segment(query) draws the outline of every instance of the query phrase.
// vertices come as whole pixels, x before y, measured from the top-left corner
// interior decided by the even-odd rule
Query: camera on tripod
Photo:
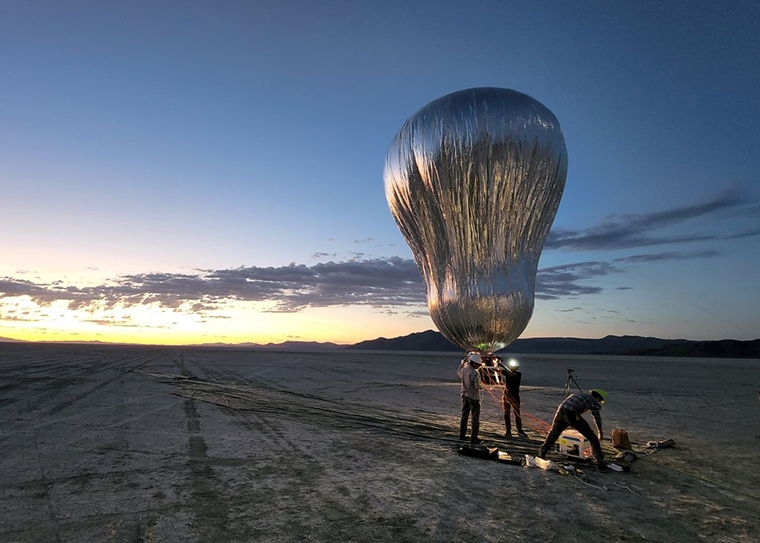
[[[566,381],[564,385],[563,392],[563,397],[566,397],[571,394],[573,386],[577,388],[579,392],[583,392],[576,380],[574,373],[575,370],[571,368],[568,368],[568,372]]]

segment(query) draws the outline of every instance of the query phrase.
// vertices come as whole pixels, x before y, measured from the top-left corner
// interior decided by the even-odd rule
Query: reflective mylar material
[[[540,254],[556,213],[564,187],[567,171],[567,151],[558,120],[544,105],[524,94],[508,89],[478,88],[455,92],[429,103],[406,121],[389,147],[384,174],[386,198],[398,225],[410,247],[427,287],[428,309],[437,327],[447,338],[464,349],[492,353],[514,341],[527,326],[533,311],[536,273]]]

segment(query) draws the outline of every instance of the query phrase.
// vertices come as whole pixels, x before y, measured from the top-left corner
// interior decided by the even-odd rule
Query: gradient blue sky
[[[93,339],[160,343],[307,340],[349,342],[428,329],[433,326],[422,303],[424,290],[385,202],[381,173],[388,144],[404,120],[427,102],[462,88],[489,86],[513,88],[539,99],[558,116],[567,142],[570,166],[565,193],[540,266],[536,312],[523,337],[631,334],[693,339],[760,338],[760,207],[758,189],[760,97],[760,8],[753,2],[579,2],[47,2],[6,0],[0,4],[0,236],[0,336],[29,339]]]

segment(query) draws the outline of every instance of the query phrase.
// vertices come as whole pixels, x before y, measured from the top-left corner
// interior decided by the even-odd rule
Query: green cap
[[[601,403],[605,403],[607,394],[606,392],[600,389],[593,389],[589,392],[598,394],[601,398]]]

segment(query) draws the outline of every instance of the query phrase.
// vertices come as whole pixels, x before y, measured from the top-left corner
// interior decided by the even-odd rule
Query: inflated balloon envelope
[[[384,175],[386,197],[393,215],[412,252],[426,285],[428,308],[433,321],[444,336],[467,351],[496,352],[518,338],[528,324],[534,308],[535,279],[540,255],[558,208],[567,175],[567,151],[557,118],[537,100],[511,89],[475,88],[449,94],[426,105],[406,121],[389,146]]]

